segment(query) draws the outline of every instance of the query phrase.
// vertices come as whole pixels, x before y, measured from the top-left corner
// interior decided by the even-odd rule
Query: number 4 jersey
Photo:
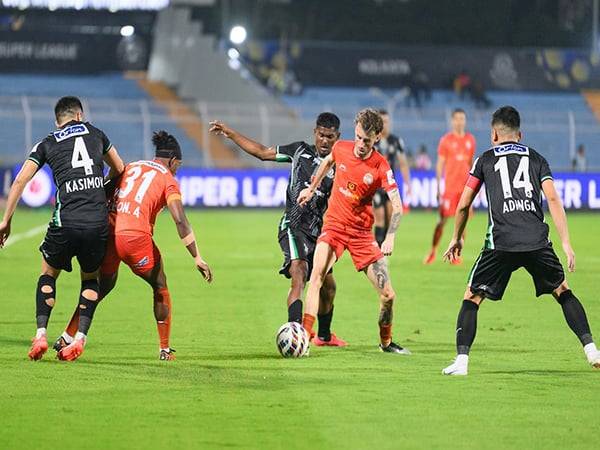
[[[114,228],[114,234],[137,234],[141,233],[152,235],[157,214],[171,201],[181,199],[181,195],[177,182],[168,168],[158,161],[137,161],[127,165],[115,193],[110,209],[110,221]]]
[[[513,142],[507,142],[492,148],[481,155],[474,163],[467,185],[477,190],[481,183],[485,184],[488,206],[488,227],[484,248],[515,252],[530,251],[546,247],[549,243],[548,235],[549,227],[545,222],[542,207],[542,182],[553,177],[546,159],[532,148]]]
[[[52,171],[57,190],[55,208],[52,218],[51,225],[56,227],[89,228],[106,225],[107,221],[107,213],[106,198],[103,184],[104,166],[103,156],[113,147],[103,132],[86,122],[71,121],[49,135],[43,140],[34,146],[28,158],[40,167],[47,163]]]

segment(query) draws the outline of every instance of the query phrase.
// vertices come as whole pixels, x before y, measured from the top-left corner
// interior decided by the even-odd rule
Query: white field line
[[[4,246],[5,248],[10,246],[22,240],[30,238],[42,233],[43,231],[47,229],[48,225],[44,224],[33,228],[27,231],[22,233],[18,233],[10,236],[9,237]]]

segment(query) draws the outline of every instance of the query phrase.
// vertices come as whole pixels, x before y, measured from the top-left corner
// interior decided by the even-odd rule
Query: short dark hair
[[[69,115],[73,116],[79,112],[83,113],[83,107],[81,102],[78,97],[72,96],[66,96],[59,99],[56,104],[54,110],[56,120],[59,121],[65,116]]]
[[[380,109],[379,108],[378,113],[383,116],[386,115],[384,116],[389,116],[389,112],[385,109]]]
[[[455,114],[461,113],[465,115],[466,117],[466,113],[464,109],[460,108],[456,108],[452,111],[451,115],[453,118]]]
[[[338,131],[340,127],[340,120],[337,115],[330,112],[322,112],[317,118],[316,122],[316,126],[320,126],[326,128],[332,128]]]
[[[514,107],[510,106],[502,106],[496,110],[493,114],[491,124],[493,126],[497,126],[499,125],[512,131],[518,131],[520,128],[520,116],[518,111]]]
[[[182,159],[182,153],[177,139],[166,131],[161,130],[153,133],[152,142],[156,149],[155,154],[156,157],[168,158],[169,159],[174,158],[180,160]]]
[[[383,121],[380,114],[375,110],[371,108],[367,108],[358,112],[355,119],[355,124],[360,124],[365,132],[369,135],[374,134],[378,134],[382,132],[383,128]]]

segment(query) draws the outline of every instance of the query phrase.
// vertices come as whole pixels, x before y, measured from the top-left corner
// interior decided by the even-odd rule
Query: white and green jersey
[[[333,170],[324,178],[309,204],[303,207],[298,205],[297,200],[300,193],[304,188],[309,187],[313,176],[323,158],[318,154],[315,146],[300,141],[290,144],[277,147],[276,161],[292,164],[286,196],[286,209],[280,225],[280,229],[290,228],[294,230],[302,230],[315,237],[319,235],[322,227],[324,214],[327,208],[327,204],[333,184]]]

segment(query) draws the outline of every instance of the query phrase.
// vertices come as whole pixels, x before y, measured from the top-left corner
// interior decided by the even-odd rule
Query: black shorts
[[[296,259],[306,261],[308,265],[307,280],[309,279],[313,266],[313,258],[317,242],[317,238],[303,231],[292,231],[289,227],[284,229],[280,229],[278,237],[279,243],[284,256],[284,261],[279,273],[283,275],[287,278],[291,278],[289,270],[290,269],[291,261]],[[329,272],[332,273],[332,268]]]
[[[491,300],[500,300],[502,297],[513,272],[523,266],[532,277],[536,290],[536,296],[552,293],[566,279],[563,268],[550,243],[546,248],[525,252],[511,252],[496,250],[484,249],[475,262],[470,274],[468,285],[473,293],[480,294]]]
[[[384,189],[380,188],[375,193],[373,197],[373,207],[376,208],[386,206],[384,205],[390,201],[386,191]]]
[[[85,229],[58,227],[50,226],[47,231],[46,235],[39,249],[47,263],[54,268],[71,272],[72,268],[71,259],[76,257],[83,272],[90,273],[95,272],[100,266],[105,254],[108,236],[108,225],[105,226]]]

